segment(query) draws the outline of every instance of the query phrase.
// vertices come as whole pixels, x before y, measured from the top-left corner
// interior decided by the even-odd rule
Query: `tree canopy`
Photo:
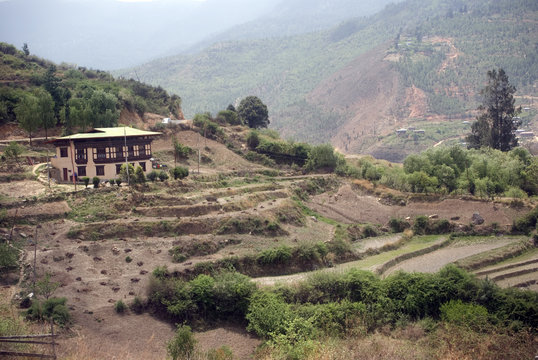
[[[248,96],[241,101],[237,110],[239,117],[244,124],[248,124],[249,128],[266,128],[269,124],[269,119],[267,106],[256,96]]]
[[[473,123],[471,133],[467,138],[469,148],[479,148],[484,146],[488,146],[503,151],[508,151],[517,146],[518,142],[515,135],[515,131],[519,125],[519,121],[515,117],[520,110],[515,108],[515,100],[513,96],[516,90],[508,81],[508,77],[502,68],[497,71],[493,70],[487,72],[488,82],[487,86],[482,89],[481,94],[483,98],[483,102],[478,109],[483,113],[477,117],[477,121]]]

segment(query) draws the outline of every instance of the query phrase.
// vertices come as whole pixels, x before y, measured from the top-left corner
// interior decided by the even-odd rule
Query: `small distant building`
[[[425,134],[425,130],[421,129],[418,129],[413,131],[415,132],[413,133],[418,134]]]
[[[462,125],[463,124],[467,125],[470,124],[470,121],[464,120],[466,121],[462,121]]]
[[[168,118],[163,118],[162,123],[166,125],[185,125],[189,124],[190,121],[188,120],[175,120]]]
[[[525,131],[527,132],[522,132],[518,135],[520,135],[520,137],[524,138],[528,138],[536,136],[534,134],[534,132],[530,131]]]
[[[400,135],[405,135],[407,133],[407,129],[403,128],[396,130],[397,135],[402,136]]]
[[[135,166],[141,166],[146,173],[150,172],[152,168],[151,158],[152,158],[151,144],[155,137],[162,135],[161,133],[140,130],[128,127],[118,127],[114,128],[95,128],[92,132],[76,134],[59,138],[52,141],[56,148],[56,155],[51,160],[51,165],[57,170],[51,175],[61,182],[73,182],[73,174],[78,179],[85,177],[98,177],[102,179],[115,179],[120,172],[121,166],[127,162]]]

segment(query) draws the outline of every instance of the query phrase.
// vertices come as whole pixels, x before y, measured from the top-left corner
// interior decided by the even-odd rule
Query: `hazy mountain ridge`
[[[374,16],[347,21],[330,30],[276,39],[227,42],[216,44],[196,54],[161,59],[137,68],[141,80],[162,86],[183,96],[187,117],[202,111],[216,111],[239,98],[252,94],[259,96],[269,105],[272,125],[288,136],[313,142],[329,141],[351,151],[370,151],[371,141],[381,141],[398,126],[406,126],[411,121],[426,121],[425,126],[435,121],[468,118],[477,105],[476,95],[483,84],[487,70],[496,67],[504,67],[521,94],[534,95],[538,71],[536,40],[538,32],[537,3],[529,0],[509,1],[473,1],[455,0],[437,1],[411,0],[404,3],[390,5]],[[349,89],[354,96],[349,96],[344,104],[312,101],[317,97],[309,95],[327,79],[334,78],[347,66],[353,68],[343,71],[350,81],[333,81],[334,91],[361,80],[361,71],[399,78],[386,81],[393,89],[376,88],[377,94],[392,93],[392,97],[385,99],[389,104],[381,114],[377,110],[372,113],[359,105],[364,104],[363,92]],[[340,126],[354,122],[351,128],[359,130],[362,122],[387,125],[369,132],[356,132],[346,145],[342,143]],[[369,57],[370,50],[379,53],[377,62],[366,68],[354,60],[362,56]],[[418,149],[442,140],[436,135],[424,143],[410,144]],[[443,136],[453,137],[461,130],[449,129]],[[410,104],[419,104],[420,110],[410,108]],[[375,76],[369,76],[369,83],[375,83]]]
[[[160,0],[149,2],[124,2],[104,0],[89,1],[47,0],[10,0],[0,3],[0,40],[21,47],[23,43],[28,43],[32,52],[40,56],[58,62],[66,62],[101,69],[108,69],[132,66],[157,57],[175,48],[184,48],[212,34],[257,17],[269,10],[278,0],[265,0],[253,2],[245,0],[231,0],[224,4],[218,1],[182,1]]]

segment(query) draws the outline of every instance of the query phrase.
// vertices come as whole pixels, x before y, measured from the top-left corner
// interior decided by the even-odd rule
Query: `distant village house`
[[[95,128],[92,132],[76,134],[59,138],[52,141],[56,148],[56,156],[51,159],[51,165],[55,170],[52,176],[61,182],[73,182],[73,175],[77,179],[84,177],[98,177],[104,180],[116,178],[120,172],[121,166],[127,162],[135,167],[140,166],[147,173],[152,170],[151,157],[152,159],[151,142],[162,133],[145,131],[127,127],[118,127],[114,128]]]

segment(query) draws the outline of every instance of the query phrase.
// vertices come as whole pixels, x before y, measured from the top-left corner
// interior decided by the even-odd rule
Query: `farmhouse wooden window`
[[[144,162],[140,162],[139,164],[143,171],[145,172],[146,170],[146,163]]]
[[[124,164],[116,164],[116,175],[119,175],[121,171],[121,166]]]
[[[78,148],[80,149],[76,149],[75,157],[75,161],[78,163],[87,163],[87,156],[86,149],[84,148]]]
[[[82,177],[86,176],[86,167],[84,166],[78,166],[77,169],[77,175],[78,177]]]
[[[104,148],[96,148],[95,151],[95,155],[94,159],[106,159],[106,149]]]
[[[68,157],[68,148],[64,147],[60,148],[60,155],[62,158],[67,157]]]
[[[96,166],[96,175],[99,176],[104,176],[105,174],[104,170],[104,166]]]

